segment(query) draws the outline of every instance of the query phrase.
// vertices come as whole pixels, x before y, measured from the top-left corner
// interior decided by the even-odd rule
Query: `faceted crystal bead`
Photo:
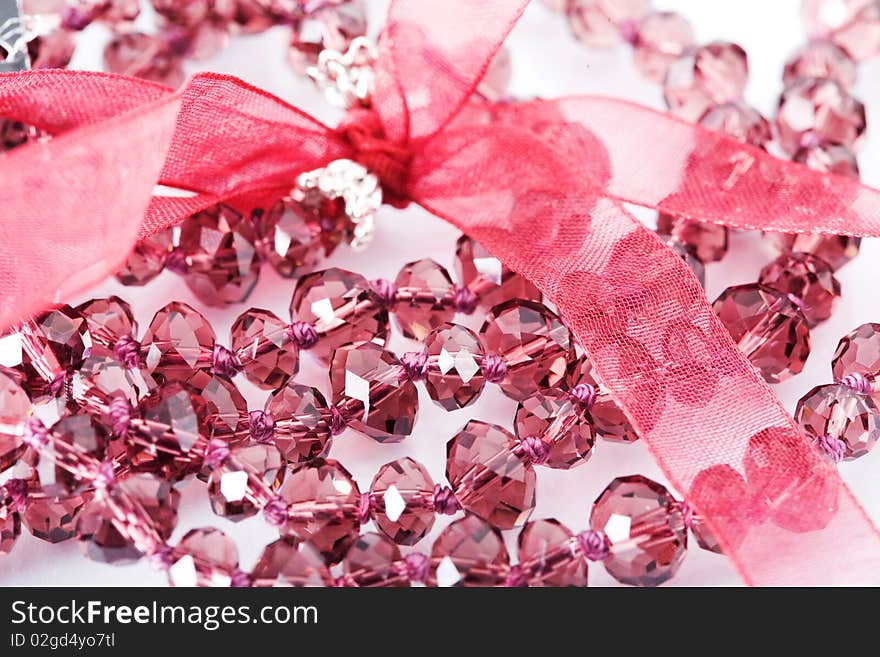
[[[656,586],[670,579],[678,569],[686,552],[687,533],[677,502],[663,486],[644,477],[638,475],[617,478],[604,490],[594,504],[590,519],[590,527],[605,534],[610,544],[610,553],[604,564],[607,571],[620,582],[637,586]]]
[[[867,323],[858,327],[841,338],[832,359],[832,372],[835,380],[840,381],[848,374],[860,374],[872,381],[880,371],[880,324],[874,323]]]
[[[206,319],[192,307],[180,302],[171,302],[157,312],[145,333],[142,342],[142,352],[144,356],[144,376],[151,385],[159,386],[172,381],[188,381],[197,371],[210,369],[213,364],[214,331]]]
[[[412,433],[418,410],[418,391],[413,382],[402,375],[402,367],[394,355],[371,343],[365,343],[357,346],[338,349],[333,356],[330,374],[333,404],[344,409],[349,427],[380,442],[400,442]]]
[[[170,587],[229,587],[232,582],[232,577],[238,566],[238,553],[234,542],[221,531],[213,528],[200,528],[189,531],[172,551],[171,562],[167,575]]]
[[[293,468],[286,475],[277,493],[289,507],[289,518],[283,531],[308,541],[321,552],[329,563],[339,563],[359,534],[360,492],[353,478],[341,465],[334,461],[317,460],[307,464]]]
[[[454,289],[451,279],[447,271],[433,260],[424,259],[404,265],[395,281],[396,293],[396,301],[394,309],[394,317],[400,331],[405,337],[422,341],[434,328],[453,319],[455,311],[452,301]]]
[[[874,446],[880,436],[880,413],[871,396],[860,394],[848,386],[839,383],[819,386],[814,388],[799,400],[794,416],[807,435],[815,440],[828,436],[844,441],[845,446],[844,459],[851,460],[867,454]]]
[[[30,495],[28,504],[22,518],[24,524],[35,538],[54,544],[69,540],[75,536],[75,526],[76,518],[83,508],[93,497],[92,492],[83,494],[57,498],[48,497],[44,495]]]
[[[800,309],[811,328],[830,317],[840,296],[840,284],[834,276],[834,272],[826,262],[817,257],[807,253],[793,253],[788,255],[783,255],[767,265],[761,271],[758,282],[767,287],[772,288],[797,300]]]
[[[493,307],[489,312],[480,331],[487,353],[503,356],[509,373],[500,384],[501,390],[508,396],[518,401],[526,398],[541,388],[556,388],[564,379],[568,359],[571,355],[572,346],[568,330],[557,316],[541,304],[522,300],[512,300]]]
[[[333,268],[301,277],[297,283],[290,306],[292,321],[303,321],[313,326],[319,337],[318,344],[309,351],[323,363],[328,364],[336,348],[370,342],[385,346],[388,336],[388,312],[362,276],[345,270]]]
[[[860,2],[864,5],[853,20],[840,27],[831,36],[835,43],[842,48],[858,61],[862,61],[875,56],[880,52],[880,5],[870,0],[850,0],[850,2]]]
[[[688,494],[688,499],[698,501],[705,513],[712,514],[716,528],[724,531],[729,545],[734,549],[739,548],[746,536],[752,523],[761,521],[766,514],[762,507],[764,502],[757,496],[752,496],[742,474],[729,465],[721,464],[705,468],[696,474]],[[700,547],[718,553],[722,553],[722,547],[701,517],[692,510],[690,524],[690,528]]]
[[[129,442],[129,456],[133,468],[138,471],[155,473],[167,479],[181,479],[200,470],[207,441],[201,434],[200,420],[201,404],[194,395],[176,382],[162,387],[141,401],[136,418],[132,423],[131,436]]]
[[[717,131],[743,142],[763,149],[772,139],[772,134],[769,122],[758,112],[746,104],[737,101],[722,104],[709,110],[700,120],[700,124],[709,129]]]
[[[621,39],[628,37],[625,28],[632,30],[636,22],[650,11],[650,0],[571,0],[567,7],[569,23],[576,38],[589,47],[607,47],[619,43]]]
[[[319,587],[332,586],[333,581],[321,555],[310,543],[291,537],[282,537],[265,547],[251,573],[252,587]]]
[[[363,535],[353,544],[341,564],[345,580],[347,584],[359,587],[407,587],[410,583],[408,577],[399,570],[398,566],[401,560],[400,551],[396,544],[384,535],[371,532]]]
[[[516,438],[500,426],[472,420],[447,443],[446,474],[458,501],[464,509],[484,519],[494,526],[503,529],[510,529],[525,523],[535,506],[535,490],[536,480],[534,468],[515,452]]]
[[[249,470],[262,480],[265,489],[270,489],[284,464],[281,454],[274,445],[254,444],[240,447],[232,452],[231,457],[218,467],[213,469],[208,480],[208,492],[211,506],[216,514],[234,522],[240,521],[257,514],[260,510],[254,503],[248,475]]]
[[[48,429],[52,435],[65,444],[74,446],[79,452],[99,461],[104,459],[109,441],[107,429],[92,416],[83,414],[63,417]],[[53,457],[53,443],[50,442],[42,451],[35,467],[35,471],[42,492],[49,497],[61,497],[78,494],[84,491],[90,485],[56,463],[57,459]]]
[[[165,230],[141,240],[136,244],[123,265],[115,275],[119,282],[127,286],[141,286],[151,281],[163,271],[168,254],[172,246],[172,236],[170,230]]]
[[[62,29],[56,29],[28,41],[27,48],[30,59],[31,68],[35,70],[57,68],[65,68],[70,62],[76,48],[76,41],[72,32]]]
[[[15,380],[0,370],[0,473],[13,466],[26,449],[25,445],[22,439],[26,425],[32,411],[30,401],[27,395]]]
[[[201,301],[210,306],[222,306],[226,304],[242,302],[249,296],[258,279],[260,263],[256,247],[256,234],[250,219],[244,217],[229,206],[219,205],[187,218],[180,226],[179,249],[186,262],[184,279],[188,286]]]
[[[748,76],[748,67],[746,53],[739,45],[726,42],[714,42],[693,50],[673,62],[669,68],[664,84],[664,99],[674,114],[686,120],[697,121],[710,109],[716,105],[736,101],[741,98]]]
[[[409,457],[405,457],[386,464],[380,468],[371,485],[370,494],[372,515],[378,527],[397,544],[406,545],[414,545],[430,531],[434,524],[433,493],[434,484],[425,467]]]
[[[613,442],[630,443],[637,441],[639,437],[623,412],[612,398],[608,392],[603,390],[592,373],[592,367],[585,355],[570,365],[567,380],[567,389],[572,389],[581,384],[587,384],[593,386],[598,393],[589,413],[589,417],[598,435],[605,439]]]
[[[509,566],[509,558],[501,534],[494,528],[476,516],[469,515],[453,522],[440,533],[433,544],[431,552],[431,568],[428,585],[442,587],[475,587],[500,586],[504,584]]]
[[[271,394],[266,404],[266,411],[274,420],[274,443],[286,460],[292,464],[306,462],[324,455],[329,450],[331,437],[331,428],[328,422],[329,410],[323,395],[316,389],[291,382],[284,387]]]
[[[120,533],[112,521],[114,517],[110,508],[100,500],[93,500],[83,508],[77,519],[76,528],[77,538],[85,556],[95,561],[114,564],[131,563],[141,558],[142,554],[127,537]],[[116,489],[141,506],[152,521],[153,527],[158,535],[164,540],[169,539],[177,523],[180,494],[170,483],[149,475],[134,475],[121,480],[116,484]]]
[[[173,42],[160,35],[153,35],[140,32],[130,32],[115,35],[105,48],[104,53],[105,70],[109,72],[141,78],[172,87],[179,87],[185,79],[182,53]]]
[[[644,76],[655,82],[662,82],[672,62],[683,54],[694,43],[694,34],[689,22],[679,14],[670,12],[655,12],[644,17],[638,24],[633,45],[634,61]]]
[[[487,309],[511,299],[522,299],[541,300],[541,293],[536,287],[518,274],[508,268],[469,237],[463,236],[457,241],[455,268],[458,279],[476,297],[480,307]]]
[[[0,557],[10,553],[17,539],[21,532],[21,518],[13,500],[7,497],[6,499],[0,499]]]
[[[316,9],[305,14],[298,14],[293,23],[293,29],[288,54],[288,62],[297,72],[304,72],[307,67],[317,64],[319,53],[325,49],[331,49],[342,53],[346,51],[354,38],[365,35],[367,27],[365,6],[362,0],[354,0],[341,3],[319,3]]]
[[[815,170],[832,173],[858,180],[860,175],[857,160],[851,151],[844,147],[833,145],[817,145],[799,150],[792,159]],[[802,235],[799,237],[817,237],[808,235]],[[821,236],[829,240],[830,236]]]
[[[552,389],[542,391],[520,402],[517,409],[515,421],[515,429],[517,437],[522,440],[530,436],[538,437],[549,446],[549,456],[544,466],[559,469],[568,469],[584,463],[589,459],[595,440],[595,430],[586,413],[568,393]]]
[[[811,345],[808,325],[803,315],[786,295],[758,284],[747,284],[727,288],[712,305],[716,313],[742,351],[754,366],[759,369],[767,382],[778,383],[801,372],[809,355]]]
[[[478,399],[485,385],[485,379],[479,366],[485,353],[478,336],[468,328],[452,324],[443,324],[430,333],[425,339],[425,350],[428,356],[427,371],[425,386],[432,400],[447,411],[457,410],[466,407]]]
[[[848,94],[845,89],[831,79],[800,79],[786,88],[780,99],[775,122],[778,142],[783,149],[792,155],[804,147],[829,144],[840,145],[854,151],[859,146],[866,127],[865,109],[863,104]]]
[[[39,378],[44,382],[51,382],[62,373],[76,369],[81,366],[82,362],[91,354],[93,343],[86,319],[77,311],[66,305],[42,314],[34,320],[27,322],[20,328],[23,371],[30,384],[39,384]]]
[[[276,389],[286,384],[288,380],[299,371],[299,351],[288,335],[288,326],[273,313],[267,310],[252,308],[238,317],[231,327],[231,348],[242,367],[242,371],[251,383],[263,389]]]
[[[3,119],[0,119],[0,152],[7,152],[25,143],[39,134],[36,129],[20,122]]]
[[[781,253],[803,252],[812,254],[820,258],[830,265],[835,271],[851,260],[858,254],[862,238],[857,237],[813,234],[800,234],[766,233],[764,236],[774,249]]]
[[[572,534],[569,529],[554,519],[543,519],[535,521],[531,521],[524,526],[518,538],[518,554],[519,562],[528,579],[528,587],[585,587],[588,583],[588,561],[579,555],[574,555],[571,548]]]
[[[73,402],[83,410],[95,416],[109,429],[114,430],[110,407],[114,398],[122,397],[132,406],[136,406],[141,394],[146,392],[147,386],[139,371],[130,369],[113,357],[102,355],[93,355],[84,361],[78,372],[74,373],[71,385],[71,394]]]
[[[855,84],[857,73],[857,67],[855,62],[846,51],[828,40],[811,40],[786,63],[783,75],[783,82],[787,87],[802,78],[821,78],[833,80],[847,90]]]
[[[94,299],[79,305],[76,309],[85,319],[93,342],[93,346],[100,346],[110,350],[122,336],[133,337],[137,332],[137,325],[130,307],[127,302],[115,296],[104,298]]]
[[[312,214],[305,211],[300,203],[290,200],[280,200],[268,212],[258,218],[257,227],[262,251],[264,256],[280,275],[291,278],[298,273],[301,268],[313,265],[318,261],[321,249],[320,235],[321,229],[316,223]]]
[[[658,215],[657,230],[660,235],[669,236],[684,246],[685,250],[692,254],[702,263],[719,262],[727,252],[729,230],[724,226],[681,219],[662,213]]]
[[[249,420],[246,400],[236,386],[225,377],[209,375],[203,371],[190,381],[189,389],[199,416],[200,432],[208,441],[218,439],[233,445],[242,443],[249,438]]]

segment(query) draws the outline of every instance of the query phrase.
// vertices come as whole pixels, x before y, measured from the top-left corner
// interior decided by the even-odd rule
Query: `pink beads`
[[[688,48],[692,46],[694,39],[693,31],[688,21],[678,14],[670,12],[654,12],[642,18],[637,25],[633,44],[634,60],[643,75],[654,82],[662,82],[670,66],[675,59],[683,55]]]
[[[687,548],[687,534],[677,503],[664,487],[641,476],[616,478],[595,501],[590,520],[591,529],[604,533],[610,544],[610,552],[604,564],[608,572],[620,582],[637,586],[656,586],[670,579],[679,568]]]
[[[320,587],[332,585],[332,579],[321,555],[311,544],[292,537],[283,537],[265,547],[251,573],[251,586],[256,587]]]
[[[531,521],[524,526],[518,538],[518,554],[520,566],[527,579],[529,587],[564,587],[571,586],[586,587],[588,582],[588,565],[585,559],[574,555],[571,547],[573,535],[565,526],[553,519]]]
[[[425,352],[427,356],[427,372],[425,383],[429,395],[434,402],[448,411],[453,411],[470,405],[480,396],[485,384],[485,378],[481,370],[484,353],[484,349],[478,336],[471,330],[458,325],[444,324],[434,329],[425,339]]]
[[[370,506],[372,515],[380,529],[396,543],[404,545],[414,545],[426,535],[433,527],[435,516],[433,505],[433,482],[425,467],[410,458],[402,458],[382,466],[373,480],[370,490]]]
[[[593,47],[605,47],[617,44],[623,39],[632,40],[637,20],[649,13],[650,5],[649,0],[572,0],[568,3],[567,10],[570,26],[576,37],[586,45]]]
[[[307,66],[316,65],[320,51],[330,49],[340,52],[345,52],[353,39],[366,33],[366,9],[362,0],[350,0],[345,2],[318,3],[315,9],[302,13],[297,11],[293,18],[293,28],[288,53],[288,61],[295,70],[302,72]]]
[[[497,586],[504,583],[507,575],[509,560],[505,546],[499,532],[474,515],[469,515],[450,524],[435,540],[431,552],[431,567],[429,585],[442,587]]]
[[[238,317],[231,327],[231,348],[242,367],[242,371],[249,381],[264,389],[275,389],[284,385],[290,377],[295,376],[299,367],[299,350],[288,334],[288,325],[270,311],[252,308]]]
[[[115,276],[123,285],[132,286],[141,286],[151,281],[163,271],[169,253],[172,247],[172,240],[171,231],[162,231],[151,236],[138,241],[126,261]]]
[[[540,291],[533,285],[508,268],[469,237],[463,236],[457,241],[455,268],[460,283],[474,295],[481,307],[487,309],[512,299],[523,299],[540,300],[541,296]]]
[[[589,459],[595,440],[595,430],[588,418],[586,408],[569,394],[555,390],[545,390],[520,402],[518,406],[515,421],[516,436],[521,440],[531,436],[537,437],[548,445],[548,453],[545,465],[552,468],[567,469],[583,464]]]
[[[21,532],[21,518],[19,514],[18,507],[14,500],[7,496],[0,494],[0,557],[10,553]]]
[[[104,65],[108,72],[137,77],[173,87],[179,87],[183,82],[185,77],[182,63],[182,54],[172,41],[160,36],[136,32],[115,35],[104,49]]]
[[[329,449],[332,430],[329,409],[323,396],[318,390],[292,382],[272,393],[266,403],[266,414],[272,419],[275,444],[288,462],[292,464],[306,462],[324,455]]]
[[[234,543],[222,531],[212,528],[202,528],[189,531],[174,549],[171,555],[167,574],[170,587],[229,587],[238,566],[238,554]]]
[[[15,380],[4,372],[0,370],[0,473],[13,466],[26,449],[26,445],[22,439],[26,426],[27,419],[30,413],[30,401],[23,389],[17,384]]]
[[[810,336],[806,319],[794,303],[785,295],[757,284],[749,284],[727,288],[712,305],[716,313],[748,359],[758,368],[769,383],[777,383],[801,372],[810,353]]]
[[[447,271],[434,261],[427,259],[405,264],[395,280],[396,294],[394,312],[394,318],[402,334],[406,337],[418,340],[424,340],[428,333],[438,326],[452,320],[455,310],[451,302],[454,290],[451,279]]]
[[[668,71],[664,85],[664,98],[671,111],[678,116],[690,121],[697,121],[714,105],[740,100],[748,78],[748,65],[745,51],[736,44],[724,42],[713,42],[692,51],[672,63]]]
[[[772,288],[797,300],[798,306],[806,319],[809,326],[813,327],[829,318],[840,296],[840,285],[831,268],[826,262],[817,257],[807,253],[793,253],[789,255],[783,255],[763,268],[758,279],[759,284]]]
[[[786,63],[783,75],[783,80],[786,86],[790,85],[801,78],[821,78],[833,80],[845,89],[850,89],[855,83],[857,72],[856,64],[847,52],[829,40],[811,40]]]
[[[829,144],[840,145],[852,150],[858,147],[866,126],[864,105],[852,97],[836,82],[826,79],[801,79],[787,88],[780,99],[776,117],[776,126],[779,145],[792,154],[805,147]]]
[[[209,370],[213,362],[213,350],[215,338],[213,329],[205,318],[193,308],[183,303],[173,301],[158,311],[143,336],[142,343],[144,358],[144,376],[154,385],[160,385],[172,381],[188,381],[196,372]]]
[[[841,384],[832,384],[815,387],[799,401],[794,416],[808,436],[817,441],[828,440],[842,441],[843,452],[839,454],[828,450],[824,450],[831,460],[836,462],[842,459],[850,460],[863,456],[873,448],[880,436],[880,413],[871,397],[860,393],[848,386]]]
[[[285,277],[293,277],[302,268],[317,262],[321,248],[320,239],[320,228],[313,223],[311,215],[301,211],[302,206],[293,200],[280,200],[269,211],[257,218],[257,229],[260,241],[260,247],[265,258],[279,274]]]
[[[832,360],[832,370],[835,380],[841,381],[845,376],[853,374],[862,375],[872,381],[880,371],[880,324],[872,323],[867,323],[858,327],[846,335],[840,340]]]

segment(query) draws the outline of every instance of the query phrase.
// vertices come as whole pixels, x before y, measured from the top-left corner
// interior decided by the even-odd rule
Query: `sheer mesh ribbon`
[[[880,193],[843,178],[818,173],[649,109],[607,98],[582,97],[499,106],[482,105],[471,98],[477,83],[526,4],[525,0],[401,0],[392,3],[380,49],[375,106],[369,129],[406,167],[395,175],[395,192],[453,223],[538,286],[556,306],[593,361],[598,372],[672,483],[705,519],[746,582],[758,584],[880,584],[880,535],[847,487],[803,435],[715,317],[702,289],[682,261],[621,207],[625,200],[685,217],[746,229],[880,236]],[[366,159],[345,132],[330,129],[297,109],[232,77],[198,74],[177,92],[145,82],[106,74],[42,71],[0,76],[0,115],[30,123],[55,136],[0,157],[0,180],[5,216],[0,228],[0,325],[8,325],[113,273],[137,238],[174,224],[191,213],[219,201],[262,202],[287,192],[298,174],[341,157]],[[156,183],[195,191],[191,198],[151,197]]]

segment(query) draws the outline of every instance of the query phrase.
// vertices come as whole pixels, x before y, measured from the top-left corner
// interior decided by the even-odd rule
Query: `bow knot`
[[[353,159],[362,165],[379,178],[383,189],[383,201],[395,207],[402,208],[407,206],[410,201],[408,190],[409,166],[412,159],[412,153],[408,147],[392,142],[387,139],[381,119],[375,111],[367,108],[357,108],[349,111],[336,130],[354,152]]]

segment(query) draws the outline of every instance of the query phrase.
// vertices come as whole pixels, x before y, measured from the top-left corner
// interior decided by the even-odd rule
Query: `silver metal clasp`
[[[323,91],[327,100],[335,106],[345,109],[356,107],[367,107],[371,105],[375,84],[374,64],[377,58],[377,50],[374,44],[364,36],[353,39],[345,54],[328,48],[320,52],[317,66],[309,67],[306,72],[309,77],[314,80]]]

